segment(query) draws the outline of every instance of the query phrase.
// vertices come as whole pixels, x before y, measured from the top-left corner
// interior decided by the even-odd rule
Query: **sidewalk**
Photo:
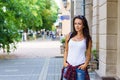
[[[63,56],[63,54],[60,54],[60,45],[59,41],[51,41],[47,40],[45,41],[38,40],[34,41],[24,42],[20,43],[18,48],[15,52],[10,54],[9,56],[3,55],[3,57],[4,58],[0,59],[0,80],[60,80],[61,71],[63,63],[63,58],[60,56]],[[97,76],[95,72],[89,72],[91,80],[100,80],[98,76]],[[1,57],[1,53],[0,55]]]
[[[13,59],[7,60],[9,59],[1,60],[0,61],[0,80],[60,80],[61,70],[62,66],[63,58],[21,58],[19,59]],[[91,72],[89,73],[90,75],[91,80],[100,80],[98,76],[97,76],[95,72]]]
[[[8,59],[0,60],[0,80],[60,80],[61,71],[62,67],[62,64],[63,58],[22,58],[24,59],[20,58],[22,59],[12,59],[6,60]],[[100,80],[98,76],[97,76],[95,72],[91,72],[89,73],[90,75],[91,80]]]

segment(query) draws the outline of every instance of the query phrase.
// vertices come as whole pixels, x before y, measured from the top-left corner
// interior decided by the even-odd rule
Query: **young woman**
[[[82,70],[83,72],[82,74],[86,75],[84,76],[86,77],[82,77],[83,79],[82,80],[90,80],[87,69],[87,67],[89,63],[91,57],[91,53],[92,41],[89,31],[89,29],[87,21],[85,17],[80,15],[79,15],[75,17],[74,16],[73,23],[73,32],[72,32],[67,35],[66,34],[65,48],[64,57],[64,61],[63,65],[64,65],[63,71],[63,75],[61,79],[64,80],[81,80],[80,77],[81,79],[81,75],[80,76]]]

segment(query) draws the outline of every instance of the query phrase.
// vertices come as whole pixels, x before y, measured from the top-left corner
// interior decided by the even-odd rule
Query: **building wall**
[[[93,49],[95,49],[99,51],[99,69],[95,71],[101,76],[104,77],[104,76],[106,77],[110,76],[111,77],[118,76],[120,79],[120,1],[118,0],[85,0],[86,3],[85,8],[85,15],[88,21],[90,27],[91,35],[92,33],[93,45]],[[81,0],[73,0],[75,1],[74,4],[75,4],[74,11],[75,15],[82,14],[81,12],[80,14],[80,10],[83,10],[79,7],[82,6],[80,5]],[[90,5],[91,1],[93,5]],[[78,5],[79,3],[79,6]]]
[[[93,6],[92,4],[93,0],[85,0],[85,16],[88,22],[90,34],[92,35],[92,19],[93,17],[92,16],[93,12],[93,8],[92,10]]]
[[[101,76],[116,76],[117,55],[117,0],[99,0],[99,67],[98,74]]]
[[[74,0],[74,15],[83,15],[83,0]]]
[[[96,49],[98,52],[99,48],[99,20],[98,22],[99,18],[99,0],[93,0],[93,6],[92,11],[93,9],[92,20],[92,35],[93,45],[93,49]]]
[[[120,1],[118,0],[118,41],[117,45],[118,43],[117,47],[118,51],[117,54],[117,75],[120,79]]]
[[[71,26],[70,22],[71,18],[70,20],[71,16],[70,11],[70,0],[68,0],[67,7],[68,8],[64,8],[62,0],[61,2],[61,6],[62,16],[67,15],[69,16],[69,20],[67,19],[62,20],[62,34],[65,35],[69,33],[70,31],[71,33]]]
[[[70,12],[71,10],[71,31],[73,31],[73,24],[74,12],[74,0],[70,0],[71,2],[70,6],[71,4]]]
[[[62,34],[64,35],[68,34],[71,30],[70,25],[70,20],[63,20],[62,23]]]

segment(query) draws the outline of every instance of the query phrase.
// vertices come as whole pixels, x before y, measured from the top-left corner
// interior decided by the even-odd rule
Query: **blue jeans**
[[[65,75],[65,74],[67,70],[67,66],[66,68],[65,66],[63,75]],[[63,76],[63,80],[66,80],[68,79],[65,79]]]
[[[85,78],[86,72],[83,70],[81,70],[77,68],[76,70],[77,76],[77,80],[85,80]],[[67,67],[65,67],[63,75],[65,75],[66,71],[67,71]],[[65,79],[63,76],[63,80],[66,80],[68,79]]]

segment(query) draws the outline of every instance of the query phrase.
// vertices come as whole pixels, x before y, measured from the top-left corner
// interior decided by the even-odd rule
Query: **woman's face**
[[[83,23],[81,19],[76,18],[74,22],[74,25],[75,29],[77,32],[82,31],[83,27]]]

